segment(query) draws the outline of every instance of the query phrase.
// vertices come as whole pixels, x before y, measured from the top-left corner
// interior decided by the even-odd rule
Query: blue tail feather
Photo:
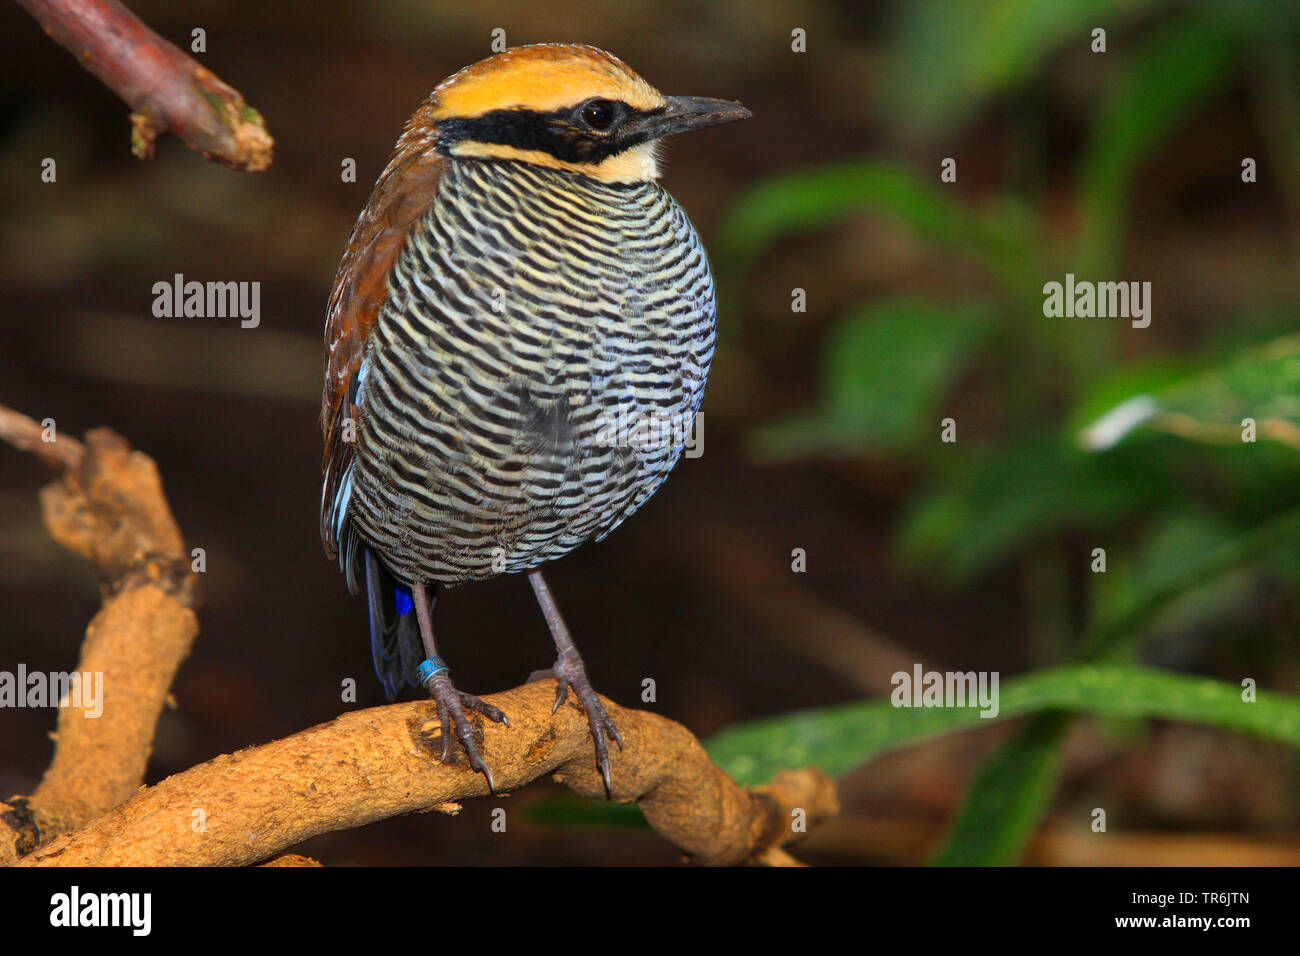
[[[367,547],[364,561],[369,614],[372,657],[376,674],[389,701],[394,700],[404,686],[419,686],[416,669],[425,656],[416,613],[410,588],[395,578]]]

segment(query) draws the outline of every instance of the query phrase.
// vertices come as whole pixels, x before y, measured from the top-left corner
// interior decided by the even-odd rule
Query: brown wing
[[[411,118],[352,233],[337,274],[329,302],[325,332],[325,373],[321,418],[324,439],[323,476],[320,531],[325,550],[332,559],[339,552],[339,490],[353,455],[353,444],[342,437],[345,419],[357,420],[358,409],[353,405],[353,385],[365,346],[387,294],[388,275],[413,225],[434,201],[444,161],[435,150],[436,126],[430,117],[432,103],[427,101]]]

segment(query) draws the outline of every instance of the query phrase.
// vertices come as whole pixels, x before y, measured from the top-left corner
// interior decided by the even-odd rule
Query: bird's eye
[[[588,102],[581,108],[581,117],[584,123],[596,130],[607,130],[615,120],[616,112],[615,104],[610,101],[602,99],[596,99]]]

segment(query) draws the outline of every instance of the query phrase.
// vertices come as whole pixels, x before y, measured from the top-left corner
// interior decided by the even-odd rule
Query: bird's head
[[[718,99],[663,95],[615,57],[589,45],[539,44],[514,48],[471,65],[447,79],[435,89],[420,113],[437,151],[449,156],[514,160],[573,171],[604,180],[622,182],[651,180],[657,176],[656,146],[667,135],[747,118],[752,114],[738,103]]]

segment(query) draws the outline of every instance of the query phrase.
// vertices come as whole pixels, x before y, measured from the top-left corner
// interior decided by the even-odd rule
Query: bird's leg
[[[418,669],[419,678],[430,695],[435,701],[441,727],[442,745],[442,762],[449,762],[453,733],[460,742],[466,753],[470,767],[486,777],[490,790],[495,793],[494,778],[480,752],[473,728],[466,716],[465,710],[474,711],[493,721],[509,726],[509,721],[503,711],[473,695],[458,691],[452,683],[448,666],[437,654],[425,586],[418,583],[410,586],[426,656]]]
[[[528,576],[556,646],[557,660],[551,672],[535,672],[529,679],[553,677],[558,681],[555,701],[552,712],[556,712],[566,699],[569,687],[572,687],[586,714],[607,796],[612,796],[611,778],[606,741],[607,734],[622,750],[623,742],[620,734],[590,683],[582,660],[570,636],[568,629],[539,569],[528,571]]]

